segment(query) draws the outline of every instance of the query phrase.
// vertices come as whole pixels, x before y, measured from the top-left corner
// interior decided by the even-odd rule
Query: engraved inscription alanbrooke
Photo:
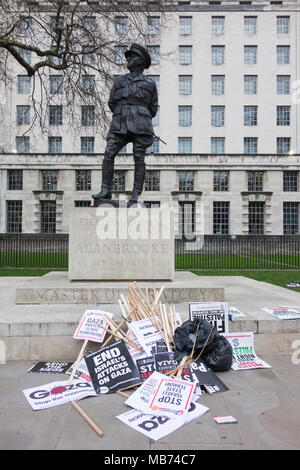
[[[80,253],[89,253],[112,254],[130,254],[149,253],[166,254],[168,249],[168,244],[160,243],[159,245],[152,242],[148,243],[134,245],[129,243],[125,242],[105,243],[105,242],[101,244],[97,243],[93,243],[91,244],[87,242],[77,244],[74,252],[75,254]],[[117,258],[117,261],[121,263],[123,261]]]

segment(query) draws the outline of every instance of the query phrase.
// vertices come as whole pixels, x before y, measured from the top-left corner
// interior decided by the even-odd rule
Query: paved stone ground
[[[125,399],[116,394],[103,397],[90,397],[77,402],[105,433],[101,439],[69,403],[45,410],[33,411],[24,396],[22,390],[57,380],[64,380],[67,376],[60,374],[48,374],[26,373],[34,361],[10,361],[5,365],[0,365],[0,450],[103,450],[102,456],[111,455],[111,451],[124,450],[126,455],[135,450],[142,450],[143,460],[149,451],[167,451],[186,450],[192,452],[203,450],[300,450],[300,402],[299,398],[300,382],[300,365],[293,364],[291,355],[260,356],[273,368],[244,371],[230,371],[217,374],[229,388],[227,392],[200,397],[199,402],[210,408],[209,412],[164,438],[156,442],[131,429],[114,417],[129,409],[124,403]],[[234,415],[239,423],[218,425],[212,418],[217,415]]]

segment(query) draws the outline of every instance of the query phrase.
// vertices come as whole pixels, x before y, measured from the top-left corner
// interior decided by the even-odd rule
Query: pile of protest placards
[[[114,392],[126,398],[125,404],[132,409],[116,417],[120,421],[153,439],[157,440],[207,412],[208,408],[196,402],[203,393],[212,394],[227,391],[227,387],[201,357],[205,344],[196,358],[194,352],[197,330],[194,335],[194,345],[190,354],[186,354],[180,361],[176,360],[174,336],[175,330],[181,327],[183,321],[173,305],[165,305],[162,301],[164,286],[157,290],[141,290],[136,282],[128,285],[128,296],[120,295],[119,304],[123,319],[118,326],[113,320],[113,314],[100,310],[87,310],[82,317],[72,338],[84,341],[75,363],[38,363],[27,372],[56,372],[65,373],[69,376],[67,380],[54,382],[22,391],[33,410],[39,410],[70,402],[74,407],[101,437],[104,433],[83,411],[76,402],[88,396],[102,397]],[[189,304],[189,320],[203,318],[211,324],[211,332],[214,328],[230,342],[233,353],[232,370],[267,367],[271,367],[255,355],[253,343],[253,333],[228,333],[228,304],[224,302],[194,302]],[[87,346],[89,341],[99,344],[100,348],[89,352]],[[128,396],[128,390],[134,392]]]

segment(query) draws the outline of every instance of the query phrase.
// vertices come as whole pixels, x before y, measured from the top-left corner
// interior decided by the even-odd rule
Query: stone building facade
[[[148,205],[155,207],[167,203],[173,207],[177,215],[176,232],[188,234],[192,233],[246,235],[251,234],[290,235],[299,233],[299,174],[300,156],[252,155],[159,154],[147,156],[147,175],[142,200]],[[58,154],[0,154],[0,232],[33,233],[68,233],[70,208],[75,207],[90,206],[92,193],[96,191],[101,181],[101,162],[104,155]],[[133,159],[131,155],[123,155],[116,158],[113,197],[122,200],[127,199],[132,188],[133,176]]]
[[[167,145],[156,139],[146,159],[148,171],[142,200],[151,204],[172,203],[178,212],[177,228],[185,232],[198,231],[210,234],[255,234],[286,235],[299,233],[300,109],[300,0],[278,1],[181,1],[169,8],[170,21],[160,28],[160,14],[154,10],[148,19],[151,25],[149,45],[154,63],[146,73],[156,81],[159,92],[159,112],[153,123],[155,132]],[[68,233],[69,209],[74,206],[90,205],[90,194],[98,191],[101,183],[101,166],[105,142],[92,124],[86,122],[74,134],[65,126],[64,115],[67,111],[59,96],[55,96],[55,104],[62,107],[62,121],[50,125],[50,136],[41,133],[37,125],[27,122],[20,110],[31,107],[30,86],[21,67],[15,65],[15,80],[8,91],[1,90],[1,101],[6,110],[3,121],[0,125],[0,145],[3,152],[0,156],[0,232],[51,233]],[[133,181],[133,163],[130,145],[116,158],[114,196],[125,200],[131,190]],[[121,73],[119,65],[114,73]]]

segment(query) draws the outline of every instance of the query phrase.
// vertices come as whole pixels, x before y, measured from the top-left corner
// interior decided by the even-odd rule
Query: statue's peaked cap
[[[132,52],[133,52],[143,57],[144,59],[145,68],[148,69],[151,65],[151,59],[150,55],[146,49],[143,46],[139,45],[141,44],[133,43],[128,50],[125,51],[125,57]]]

